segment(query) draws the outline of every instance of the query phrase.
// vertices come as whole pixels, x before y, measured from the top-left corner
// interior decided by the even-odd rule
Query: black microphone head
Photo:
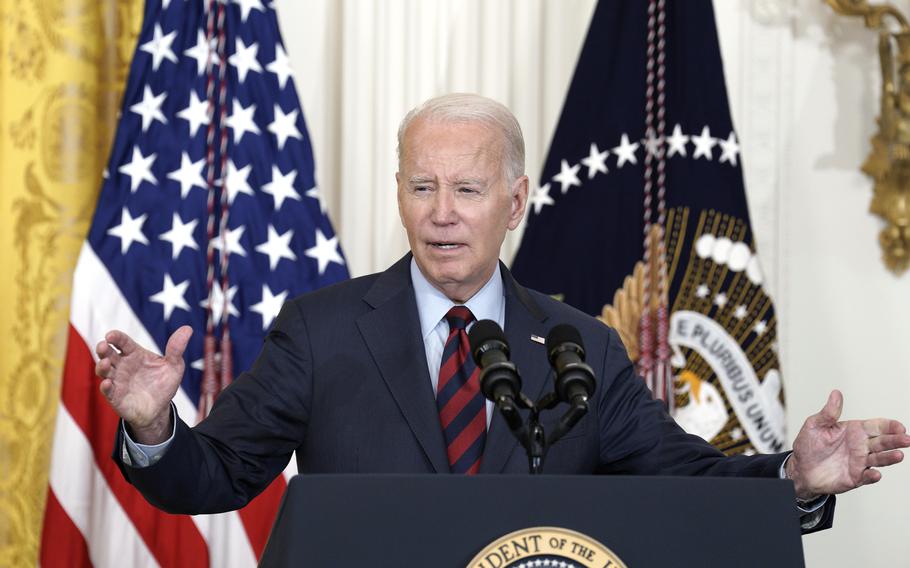
[[[547,335],[545,344],[549,356],[551,360],[559,349],[567,344],[573,344],[577,346],[579,350],[579,355],[583,360],[585,355],[584,344],[580,333],[575,327],[568,324],[560,324],[553,327]]]
[[[508,356],[508,344],[503,331],[499,325],[494,321],[490,320],[478,320],[472,327],[469,333],[469,341],[471,352],[475,360],[479,360],[479,355],[478,350],[490,341],[493,340],[501,343],[505,348],[506,355]]]
[[[593,371],[585,362],[585,353],[583,341],[579,332],[575,327],[565,324],[560,324],[551,329],[546,339],[546,345],[549,361],[556,371],[556,390],[559,400],[575,405],[586,405],[586,401],[593,393],[596,387]]]

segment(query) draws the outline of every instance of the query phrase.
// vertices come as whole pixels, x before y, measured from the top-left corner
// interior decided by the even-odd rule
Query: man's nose
[[[431,219],[434,223],[442,225],[455,223],[458,219],[456,202],[454,192],[448,189],[442,188],[435,193]]]

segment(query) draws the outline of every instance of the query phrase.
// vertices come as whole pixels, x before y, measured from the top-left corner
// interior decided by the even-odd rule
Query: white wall
[[[789,430],[793,436],[806,416],[818,410],[831,387],[844,391],[846,418],[889,416],[910,424],[910,273],[898,278],[884,269],[876,239],[882,223],[868,212],[872,182],[858,170],[868,152],[878,107],[880,77],[876,34],[864,28],[862,20],[836,15],[821,0],[715,2],[734,119],[742,140],[747,187],[756,232],[778,308],[781,354],[788,399]],[[804,538],[808,566],[910,566],[910,462],[885,471],[883,483],[840,497],[834,530]],[[907,15],[910,3],[897,3]]]
[[[734,119],[743,148],[747,190],[758,244],[776,303],[791,437],[806,417],[820,408],[832,387],[845,392],[845,418],[891,416],[910,424],[910,273],[898,278],[884,269],[876,239],[881,223],[867,212],[872,184],[859,170],[875,127],[879,80],[876,36],[857,20],[834,15],[822,0],[714,0]],[[395,135],[398,120],[410,107],[438,91],[465,90],[487,94],[511,106],[522,124],[528,144],[528,172],[538,176],[595,0],[277,0],[284,33],[315,148],[318,178],[355,276],[382,269],[407,249],[394,201]],[[839,498],[835,529],[804,538],[808,566],[910,566],[910,463],[887,470],[883,482]],[[503,258],[511,259],[518,235],[504,246]],[[907,14],[910,2],[897,2]]]

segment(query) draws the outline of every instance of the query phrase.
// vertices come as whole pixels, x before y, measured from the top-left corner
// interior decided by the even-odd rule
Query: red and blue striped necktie
[[[453,306],[445,316],[450,330],[444,348],[437,387],[437,406],[447,446],[447,451],[451,473],[475,474],[479,469],[486,437],[486,422],[485,401],[479,387],[479,372],[471,356],[466,328],[475,318],[466,306]]]

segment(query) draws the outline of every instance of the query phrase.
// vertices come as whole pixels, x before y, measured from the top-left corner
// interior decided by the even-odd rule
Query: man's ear
[[[403,189],[401,186],[401,176],[400,172],[396,172],[395,176],[396,182],[396,189],[398,209],[400,221],[404,227],[404,221],[402,213],[402,199]]]
[[[523,175],[516,180],[510,189],[510,195],[511,199],[510,206],[511,207],[508,228],[513,231],[520,223],[523,219],[527,203],[529,188],[529,179],[527,175]]]

